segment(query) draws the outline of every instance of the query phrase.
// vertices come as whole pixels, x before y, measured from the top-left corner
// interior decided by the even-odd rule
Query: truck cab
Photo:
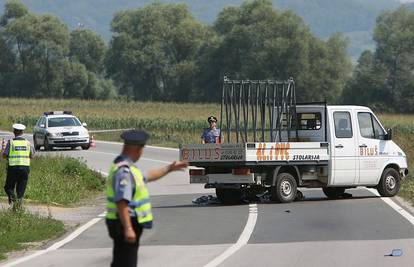
[[[392,139],[392,131],[384,128],[375,114],[368,107],[358,106],[339,106],[322,103],[295,104],[288,108],[280,108],[270,101],[270,109],[265,105],[258,117],[271,119],[262,121],[258,136],[252,134],[251,129],[255,124],[249,116],[235,115],[241,110],[249,110],[250,100],[246,100],[247,106],[234,111],[231,115],[225,114],[221,117],[229,122],[229,116],[235,116],[237,122],[231,121],[223,131],[228,134],[223,143],[217,144],[194,144],[182,145],[180,149],[180,158],[187,161],[195,168],[190,169],[190,183],[204,183],[206,188],[215,188],[218,198],[225,203],[237,203],[246,195],[269,191],[273,199],[279,202],[290,202],[295,199],[298,187],[321,188],[328,198],[339,198],[347,189],[363,186],[376,188],[381,196],[388,197],[396,195],[400,188],[401,183],[408,174],[406,155]],[[255,109],[254,104],[251,108],[253,114]]]
[[[378,186],[381,195],[386,196],[392,196],[398,193],[400,182],[408,173],[406,155],[396,143],[392,139],[392,131],[384,128],[374,113],[368,107],[354,106],[328,106],[328,123],[332,157],[330,169],[330,179],[327,186],[345,186],[349,185],[364,186]]]

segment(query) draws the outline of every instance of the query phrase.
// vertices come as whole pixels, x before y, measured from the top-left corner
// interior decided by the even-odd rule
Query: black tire
[[[82,150],[88,150],[90,148],[90,144],[86,145],[81,146]]]
[[[49,141],[48,141],[47,137],[45,137],[44,142],[44,150],[46,151],[50,151],[52,147],[49,145]]]
[[[378,184],[376,188],[379,193],[382,197],[392,197],[396,195],[399,192],[401,184],[401,179],[399,173],[395,169],[391,168],[386,168],[388,169],[385,169]]]
[[[228,204],[232,205],[241,203],[242,197],[242,193],[240,189],[226,188],[216,188],[216,193],[217,197],[220,201],[220,202],[224,204]]]
[[[344,194],[345,190],[345,188],[337,187],[326,187],[321,189],[323,190],[323,191],[326,196],[330,199],[337,199]]]
[[[295,200],[297,193],[297,183],[294,177],[289,173],[279,173],[276,179],[276,185],[272,187],[271,188],[271,194],[272,200],[282,203],[289,203]]]
[[[33,144],[35,151],[39,151],[41,146],[37,144],[36,139],[34,134],[33,136]]]

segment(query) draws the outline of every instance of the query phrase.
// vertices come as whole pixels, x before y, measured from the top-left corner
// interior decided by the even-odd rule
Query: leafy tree
[[[87,29],[78,29],[71,32],[70,37],[70,50],[69,55],[72,60],[77,61],[85,65],[88,70],[97,73],[101,73],[104,69],[104,62],[106,50],[106,46],[102,38],[97,34],[91,30]]]
[[[274,9],[270,0],[258,0],[251,2],[246,2],[239,7],[229,7],[220,12],[214,27],[222,40],[215,54],[217,63],[216,67],[222,75],[226,74],[233,78],[268,79],[287,79],[294,76],[298,89],[298,97],[300,101],[314,101],[326,99],[331,102],[335,101],[342,89],[344,82],[351,68],[346,52],[346,42],[340,35],[335,35],[325,42],[313,36],[300,17],[289,11],[281,12]]]
[[[3,26],[7,24],[9,20],[16,19],[28,14],[28,10],[27,7],[17,0],[10,0],[5,3],[4,13],[0,20],[0,25]]]
[[[142,8],[120,12],[115,15],[111,24],[114,35],[109,49],[107,67],[108,74],[119,84],[121,94],[132,96],[138,100],[166,100],[187,101],[194,94],[199,67],[196,63],[196,57],[200,48],[208,36],[208,30],[193,18],[185,4],[167,4],[155,3]]]
[[[66,98],[80,98],[84,96],[85,90],[88,84],[88,73],[86,69],[85,65],[78,62],[72,62],[70,61],[65,63],[64,85],[64,89],[63,96]]]
[[[16,56],[17,67],[15,79],[17,80],[16,85],[15,95],[26,96],[36,96],[40,95],[47,96],[58,96],[60,92],[54,92],[57,88],[62,87],[55,83],[62,74],[61,64],[65,57],[68,51],[69,39],[69,33],[66,26],[60,22],[57,18],[50,15],[45,15],[39,16],[32,14],[26,14],[7,23],[4,27],[4,37]]]
[[[118,94],[117,89],[112,80],[110,79],[100,79],[99,82],[101,90],[100,91],[98,98],[103,100],[116,98]]]
[[[10,89],[11,86],[10,81],[12,80],[14,68],[15,68],[15,57],[11,50],[6,43],[4,39],[3,39],[0,34],[0,52],[1,50],[0,57],[0,94],[5,95],[11,94]]]
[[[73,31],[70,35],[66,26],[54,16],[48,15],[38,15],[28,12],[27,8],[18,1],[13,0],[6,3],[5,12],[1,19],[0,44],[1,53],[0,58],[0,91],[6,95],[33,97],[95,98],[116,96],[116,92],[113,88],[113,84],[103,79],[104,62],[106,47],[102,39],[96,34],[90,30],[80,29]]]
[[[414,12],[405,7],[402,7],[394,11],[385,12],[378,17],[376,27],[374,33],[374,39],[377,43],[376,52],[372,55],[367,52],[362,54],[352,79],[347,85],[343,97],[343,101],[348,102],[354,93],[361,92],[362,98],[359,93],[356,101],[360,101],[363,104],[373,106],[378,109],[402,112],[414,112],[414,74],[412,70],[414,69]]]

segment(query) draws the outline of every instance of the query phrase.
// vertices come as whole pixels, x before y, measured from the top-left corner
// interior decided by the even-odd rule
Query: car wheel
[[[41,146],[37,144],[36,139],[34,134],[33,138],[33,142],[35,151],[39,151]]]
[[[46,137],[45,136],[44,143],[44,150],[46,151],[50,151],[51,149],[50,145],[49,144],[48,138]]]
[[[288,203],[294,201],[296,197],[297,193],[297,183],[294,177],[289,173],[281,173],[277,175],[276,185],[271,187],[271,194],[272,200],[277,201],[281,203]]]
[[[377,190],[382,197],[390,197],[394,196],[398,193],[400,189],[401,181],[399,173],[394,169],[392,168],[388,168],[386,169],[385,169],[377,186]]]
[[[343,195],[345,191],[345,188],[335,187],[324,187],[322,189],[325,195],[330,199],[336,199]]]
[[[242,193],[240,189],[226,188],[216,188],[216,194],[221,203],[226,204],[232,205],[241,203],[242,197]]]
[[[88,150],[90,147],[89,143],[88,145],[84,145],[80,147],[82,147],[82,150]]]

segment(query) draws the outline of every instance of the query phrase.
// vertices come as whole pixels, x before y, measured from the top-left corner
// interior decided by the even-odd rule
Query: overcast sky
[[[414,0],[398,0],[401,2],[405,3],[410,2],[414,2]]]

